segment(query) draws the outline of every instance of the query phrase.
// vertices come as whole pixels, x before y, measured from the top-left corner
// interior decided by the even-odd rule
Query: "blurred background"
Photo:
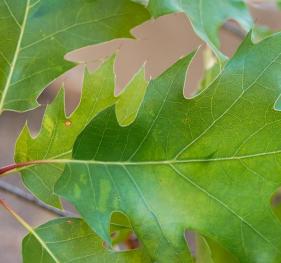
[[[201,45],[198,55],[193,63],[189,72],[185,90],[185,95],[192,95],[198,86],[204,70],[207,65],[204,61],[204,57],[208,52],[206,47],[194,33],[188,19],[182,14],[172,14],[143,24],[132,30],[135,40],[118,39],[101,45],[88,47],[66,55],[66,58],[74,61],[87,63],[89,70],[95,70],[105,57],[117,52],[116,69],[116,89],[120,92],[140,66],[146,63],[146,75],[147,79],[156,77],[178,60],[178,58],[196,49]],[[13,156],[15,141],[26,120],[35,135],[39,130],[46,104],[51,102],[63,82],[66,90],[66,113],[71,113],[79,101],[83,76],[83,67],[79,66],[53,82],[42,94],[39,100],[43,106],[33,111],[22,114],[10,112],[5,112],[0,118],[0,167],[13,163]],[[4,199],[19,214],[31,225],[35,227],[51,219],[59,216],[57,211],[51,211],[38,205],[34,201],[21,198],[7,190],[9,189],[28,198],[32,198],[22,185],[18,173],[0,180],[0,199]],[[16,263],[21,262],[21,240],[28,232],[4,210],[0,206],[0,263]],[[253,1],[248,1],[253,18],[256,24],[266,26],[274,32],[281,28],[281,14],[274,1],[265,0]],[[221,29],[220,34],[223,52],[231,57],[243,39],[244,33],[234,22],[230,21]],[[66,204],[66,209],[75,213],[72,207]]]

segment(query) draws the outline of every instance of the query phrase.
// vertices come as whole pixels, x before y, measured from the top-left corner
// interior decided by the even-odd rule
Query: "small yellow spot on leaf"
[[[73,123],[69,120],[65,120],[65,122],[64,123],[66,127],[70,127],[72,124]]]

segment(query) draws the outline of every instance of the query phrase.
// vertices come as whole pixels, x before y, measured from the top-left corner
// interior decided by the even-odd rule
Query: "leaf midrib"
[[[20,51],[20,49],[22,42],[27,21],[30,8],[30,1],[32,0],[28,0],[26,1],[26,5],[23,22],[20,28],[20,33],[17,44],[14,56],[12,62],[7,80],[1,96],[0,107],[0,115],[3,110],[4,104],[5,99],[7,95],[9,86],[10,86],[13,75],[16,65]]]
[[[166,160],[144,161],[109,161],[89,160],[67,159],[55,159],[41,160],[31,161],[30,164],[31,166],[41,164],[61,163],[94,164],[106,165],[129,166],[134,166],[159,165],[164,164],[171,165],[169,164],[192,163],[200,163],[209,162],[230,161],[234,161],[246,159],[256,158],[260,157],[273,155],[281,153],[281,149],[276,151],[264,152],[258,153],[245,155],[220,157],[208,159],[201,158],[189,159],[172,159]]]
[[[181,155],[185,152],[185,150],[191,146],[207,134],[210,129],[221,119],[238,103],[245,93],[253,87],[264,74],[273,63],[277,61],[281,55],[281,51],[272,59],[250,84],[246,87],[242,86],[242,92],[226,110],[219,116],[202,132],[193,140],[182,148],[175,156],[175,157],[169,160],[159,160],[153,161],[133,162],[129,161],[119,162],[115,161],[111,162],[106,161],[86,160],[87,161],[81,160],[57,159],[57,157],[65,155],[66,153],[70,153],[71,151],[66,152],[53,157],[47,160],[40,160],[34,162],[41,163],[67,163],[74,162],[99,164],[122,165],[145,165],[164,164],[187,163],[204,162],[225,161],[238,160],[276,154],[281,153],[281,149],[276,151],[258,153],[240,156],[232,156],[220,157],[209,159],[179,159]],[[242,83],[244,83],[245,72],[244,68],[245,64],[245,58],[244,58],[242,79]],[[159,112],[161,112],[162,107],[161,105]],[[136,152],[134,152],[132,158]],[[31,161],[31,166],[33,165]],[[139,150],[139,147],[136,149]]]

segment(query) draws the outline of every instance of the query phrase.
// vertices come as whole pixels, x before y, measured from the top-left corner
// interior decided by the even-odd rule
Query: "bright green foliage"
[[[123,162],[129,158],[134,158],[134,153],[138,154],[138,149],[132,145],[132,140],[141,147],[149,136],[159,116],[155,110],[164,107],[168,92],[179,94],[183,100],[183,87],[187,65],[194,54],[179,62],[170,70],[151,83],[148,89],[147,96],[140,109],[139,116],[133,124],[126,128],[121,128],[117,122],[110,109],[98,115],[88,128],[81,135],[74,149],[73,157],[89,161],[76,162],[68,161],[63,175],[56,188],[56,192],[74,204],[82,216],[93,229],[106,241],[110,242],[110,235],[108,229],[112,212],[120,210],[129,215],[134,230],[154,261],[161,262],[191,262],[191,258],[186,247],[184,236],[184,229],[173,222],[163,224],[159,221],[158,216],[148,202],[152,196],[145,197],[141,189]],[[162,175],[163,179],[151,177],[149,166],[140,166],[141,170],[139,176],[141,176],[146,184],[146,190],[151,192],[155,188],[163,191],[158,187],[167,180],[165,175],[158,171]],[[163,140],[159,146],[169,151],[168,139],[169,125],[167,125],[164,130],[152,135],[152,140]],[[156,143],[143,153],[143,158],[150,160],[157,158],[158,148]],[[101,160],[108,160],[101,164],[91,164],[91,160]],[[158,198],[159,207],[165,206],[160,195]],[[160,117],[159,121],[166,123],[170,120]],[[172,111],[177,113],[176,102]],[[106,165],[107,161],[112,162],[114,166]],[[149,176],[154,183],[148,182]],[[156,156],[151,158],[151,154]]]
[[[4,110],[24,111],[37,107],[36,99],[46,85],[63,73],[75,66],[75,64],[64,60],[64,55],[68,52],[87,45],[99,43],[121,37],[130,37],[130,29],[148,19],[149,15],[145,8],[128,0],[39,0],[0,0],[0,15],[1,19],[0,32],[1,37],[0,44],[0,113]]]
[[[64,110],[64,90],[62,89],[52,104],[47,107],[39,134],[34,139],[31,135],[27,125],[24,128],[17,142],[15,159],[17,163],[38,160],[50,160],[58,158],[70,158],[73,145],[78,135],[92,119],[98,113],[110,106],[116,103],[116,116],[122,126],[126,126],[134,120],[136,116],[146,90],[148,84],[144,77],[144,69],[140,70],[124,90],[118,97],[114,97],[114,84],[115,80],[114,65],[115,56],[104,62],[96,72],[92,73],[86,72],[83,86],[82,95],[80,103],[76,109],[71,115],[67,117]],[[59,199],[54,192],[54,185],[61,174],[64,166],[60,165],[46,164],[46,165],[30,167],[22,170],[22,175],[23,181],[27,188],[40,199],[48,204],[58,207],[60,207]]]
[[[219,74],[221,70],[221,66],[222,66],[218,61],[211,50],[211,49],[208,48],[203,51],[204,70],[202,78],[196,91],[198,93],[205,89],[209,87]]]
[[[194,262],[193,258],[186,245],[184,234],[186,229],[192,229],[200,235],[197,245],[200,256],[197,263],[219,263],[228,258],[228,262],[253,263],[280,263],[281,253],[281,223],[270,207],[271,196],[281,184],[281,144],[280,140],[281,114],[275,109],[280,109],[281,34],[276,34],[253,46],[249,36],[219,75],[218,68],[211,69],[201,86],[208,87],[190,101],[183,98],[183,88],[187,68],[194,54],[182,59],[147,86],[142,68],[135,76],[128,86],[118,97],[114,97],[114,58],[107,59],[94,74],[86,72],[81,100],[76,109],[70,116],[66,116],[64,108],[64,90],[62,89],[52,104],[47,107],[40,132],[34,139],[26,125],[17,142],[15,159],[17,163],[33,162],[37,160],[46,162],[22,168],[23,183],[39,198],[50,205],[61,207],[58,195],[73,203],[91,229],[80,219],[61,219],[50,222],[36,230],[38,236],[30,235],[23,241],[23,252],[24,262],[152,262],[165,263]],[[129,35],[129,29],[149,18],[148,12],[138,4],[128,0],[85,0],[37,1],[33,0],[15,1],[3,0],[0,4],[0,13],[6,21],[0,28],[0,32],[8,38],[0,43],[0,64],[2,72],[0,76],[0,111],[8,109],[21,111],[36,107],[36,98],[46,84],[75,65],[63,60],[64,53],[83,46]],[[196,32],[220,56],[217,29],[227,18],[234,18],[248,31],[251,22],[244,2],[239,0],[197,0],[134,0],[145,5],[154,17],[174,12],[185,12],[190,19]],[[112,215],[116,210],[128,215],[134,231],[143,245],[141,249],[124,253],[116,253],[103,247],[103,241],[112,242],[110,227]],[[124,228],[121,237],[126,236],[131,229]]]
[[[200,235],[196,235],[196,263],[239,263],[229,252],[225,250],[215,242],[209,238],[204,237]]]
[[[45,263],[65,263],[69,262],[78,263],[99,263],[103,262],[118,263],[149,263],[151,261],[142,248],[128,252],[116,252],[104,246],[103,242],[81,219],[73,218],[64,218],[51,221],[39,227],[35,231],[39,238],[39,239],[30,234],[23,239],[23,262],[26,263],[38,262]],[[124,230],[120,230],[121,233]]]
[[[221,57],[224,57],[219,50],[219,42],[218,29],[229,19],[235,19],[247,32],[252,25],[252,20],[247,8],[244,0],[173,0],[134,0],[137,2],[143,3],[148,9],[153,17],[156,17],[175,12],[185,12],[192,24],[195,31],[205,42],[209,44],[212,49]]]
[[[273,108],[274,104],[280,93],[281,34],[277,34],[255,45],[247,38],[236,54],[225,67],[223,71],[211,86],[194,99],[187,101],[182,94],[186,69],[192,56],[181,60],[156,80],[152,81],[135,122],[128,127],[119,127],[112,107],[97,116],[80,135],[74,147],[73,160],[56,160],[67,164],[63,175],[59,180],[55,188],[56,192],[74,204],[88,224],[105,240],[109,240],[108,226],[110,222],[110,216],[113,211],[120,210],[128,215],[134,230],[153,260],[159,262],[191,262],[191,257],[187,249],[183,234],[185,229],[192,229],[205,236],[209,237],[229,251],[242,263],[279,263],[281,255],[281,223],[273,213],[270,204],[271,196],[281,184],[281,143],[280,138],[281,114]]]

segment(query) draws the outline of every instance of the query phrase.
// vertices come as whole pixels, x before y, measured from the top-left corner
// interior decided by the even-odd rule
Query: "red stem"
[[[32,165],[33,164],[37,162],[35,161],[31,162],[17,163],[9,165],[8,165],[1,168],[0,169],[0,176],[1,176],[10,171],[15,170],[19,168],[20,168]]]
[[[10,208],[7,204],[3,199],[0,199],[0,205],[4,207],[6,210],[10,210]]]

